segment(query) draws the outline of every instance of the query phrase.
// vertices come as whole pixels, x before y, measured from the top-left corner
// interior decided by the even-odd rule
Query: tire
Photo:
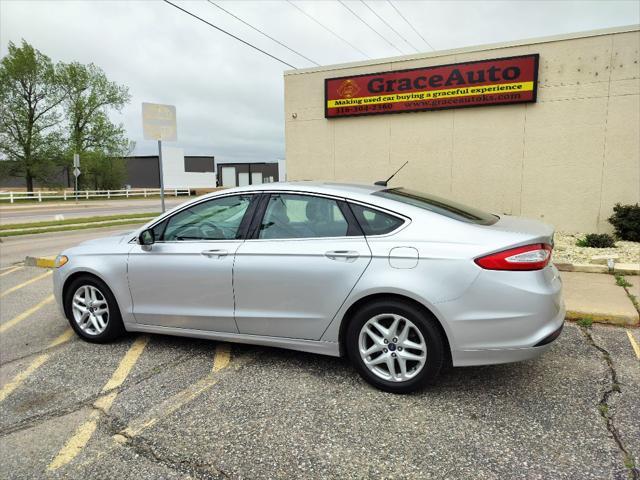
[[[86,341],[94,343],[109,343],[122,335],[125,331],[118,305],[112,292],[103,281],[92,275],[82,275],[73,280],[66,289],[64,296],[64,307],[67,318],[71,326],[78,336]],[[82,308],[91,309],[93,313],[87,312],[87,318],[82,314],[78,313]],[[74,308],[74,300],[78,307]],[[80,321],[75,317],[80,316]],[[106,312],[102,311],[106,307]]]
[[[346,332],[346,351],[354,367],[367,382],[379,389],[393,393],[409,393],[422,389],[436,379],[445,361],[445,344],[434,317],[416,306],[397,300],[376,300],[359,309],[351,319]],[[395,335],[392,329],[396,320]],[[386,329],[387,335],[379,327]],[[373,352],[368,355],[360,352]],[[404,364],[404,371],[400,365]]]

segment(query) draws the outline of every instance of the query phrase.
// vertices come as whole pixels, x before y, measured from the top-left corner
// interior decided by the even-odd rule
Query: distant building
[[[137,155],[126,158],[127,177],[124,183],[134,188],[159,188],[159,164],[158,155]],[[213,177],[211,186],[215,186],[215,177],[214,156],[184,156],[184,173],[209,173]],[[165,176],[165,183],[167,183],[167,173],[166,158],[163,163]],[[184,185],[187,186],[201,186],[199,185]],[[165,185],[169,188],[174,188],[167,185]]]
[[[222,187],[231,187],[286,181],[285,160],[276,160],[268,162],[246,162],[220,161],[216,162],[217,172],[217,186]]]
[[[181,188],[204,189],[219,187],[229,187],[286,181],[285,160],[257,162],[216,161],[214,156],[183,155],[183,149],[163,146],[163,171],[165,188]],[[160,188],[159,157],[155,155],[133,155],[125,157],[126,175],[121,187],[140,188]],[[24,189],[25,183],[23,177],[7,177],[0,180],[0,188],[19,190]],[[65,167],[61,167],[55,182],[58,187],[73,188],[73,177]],[[39,188],[47,188],[35,182],[34,187]]]

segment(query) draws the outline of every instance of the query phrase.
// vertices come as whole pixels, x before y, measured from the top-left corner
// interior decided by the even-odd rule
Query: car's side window
[[[251,201],[251,195],[239,195],[212,199],[195,205],[179,212],[168,219],[161,235],[160,241],[216,240],[228,240],[238,238],[239,227]]]
[[[349,229],[349,224],[335,200],[318,196],[291,194],[271,194],[260,228],[259,238],[266,239],[309,238],[347,236]]]
[[[380,235],[389,233],[401,226],[405,222],[402,219],[375,209],[370,208],[355,204],[349,204],[353,212],[365,235]]]
[[[157,242],[161,240],[168,221],[167,219],[166,219],[161,222],[155,225],[152,229],[154,234],[154,238]]]

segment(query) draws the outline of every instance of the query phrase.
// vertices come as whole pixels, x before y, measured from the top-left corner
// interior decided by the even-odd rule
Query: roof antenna
[[[397,170],[386,180],[380,181],[376,181],[373,185],[380,186],[384,186],[384,187],[388,186],[388,182],[401,170],[410,162],[408,161],[407,161]]]

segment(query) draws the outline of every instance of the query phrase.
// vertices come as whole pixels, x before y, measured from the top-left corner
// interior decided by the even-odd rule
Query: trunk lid
[[[520,217],[506,215],[502,215],[499,221],[492,225],[485,227],[491,230],[501,231],[505,232],[525,235],[528,237],[526,241],[533,243],[539,242],[548,244],[553,246],[554,227],[550,225],[537,220]]]

